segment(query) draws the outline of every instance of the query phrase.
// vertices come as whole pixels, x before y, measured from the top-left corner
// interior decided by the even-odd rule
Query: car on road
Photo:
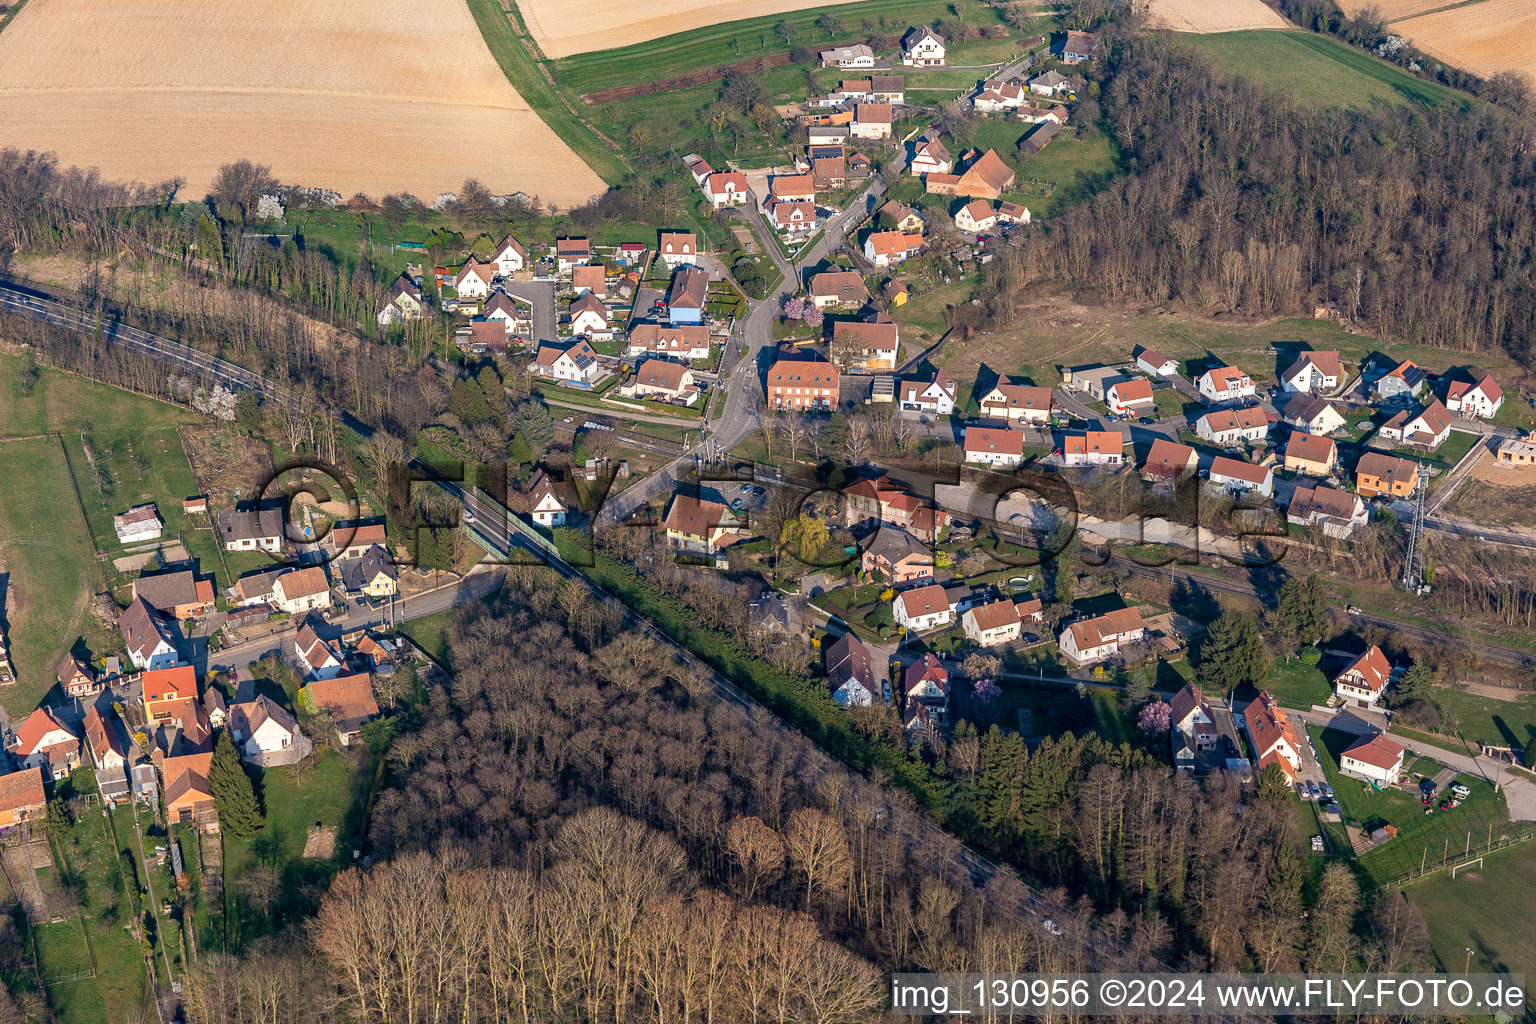
[[[473,524],[477,523],[477,519],[472,511],[466,508],[463,512],[463,521],[467,524]]]
[[[738,512],[742,511],[744,507],[744,502],[740,497],[731,502],[730,506],[733,511]]]

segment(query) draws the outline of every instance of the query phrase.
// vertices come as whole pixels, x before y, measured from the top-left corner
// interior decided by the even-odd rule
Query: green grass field
[[[80,638],[95,652],[118,646],[116,633],[100,625],[88,608],[90,598],[102,585],[89,534],[77,505],[63,451],[56,437],[0,442],[0,480],[6,480],[4,501],[0,501],[0,553],[8,576],[4,599],[4,613],[18,683],[0,692],[0,700],[12,715],[29,713],[55,684],[57,660]]]
[[[1308,666],[1297,658],[1277,659],[1271,663],[1267,685],[1268,692],[1281,704],[1289,707],[1308,708],[1315,703],[1325,703],[1332,691],[1328,680],[1316,666]]]
[[[1063,132],[1043,150],[1022,158],[1017,149],[1018,142],[1031,130],[1031,126],[1005,120],[988,118],[974,121],[963,144],[985,149],[992,148],[1018,175],[1018,187],[1004,197],[1025,204],[1035,218],[1050,217],[1087,197],[1103,179],[1117,172],[1120,165],[1117,151],[1110,137],[1100,132],[1093,132],[1081,138],[1073,137],[1070,131]],[[1030,191],[1028,182],[1050,182],[1056,186],[1049,196]]]
[[[448,649],[449,639],[448,630],[456,615],[456,609],[449,608],[425,617],[412,620],[404,626],[404,633],[435,660],[446,665],[450,664],[450,657]]]
[[[1529,841],[1489,855],[1481,868],[1459,873],[1453,881],[1446,873],[1411,887],[1405,892],[1424,915],[1441,970],[1460,971],[1467,965],[1465,949],[1472,948],[1471,967],[1472,971],[1536,974],[1536,930],[1529,926],[1529,910],[1536,905],[1536,842]]]
[[[189,411],[117,388],[91,383],[82,377],[43,366],[39,366],[39,378],[31,394],[23,397],[15,377],[24,363],[20,357],[0,352],[0,437],[30,436],[55,431],[77,430],[83,425],[99,428],[141,429],[198,421],[200,417]]]
[[[1188,42],[1214,57],[1223,71],[1258,82],[1305,106],[1337,106],[1364,109],[1380,104],[1433,107],[1445,103],[1467,103],[1467,98],[1452,90],[1423,81],[1375,57],[1327,37],[1311,32],[1254,30],[1187,36]]]
[[[1527,693],[1515,701],[1503,701],[1438,686],[1432,692],[1433,698],[1451,724],[1443,728],[1459,733],[1468,740],[1493,745],[1524,746],[1536,738],[1536,694]]]

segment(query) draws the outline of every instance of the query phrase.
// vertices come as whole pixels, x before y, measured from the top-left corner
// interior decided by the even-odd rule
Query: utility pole
[[[1430,585],[1423,580],[1421,567],[1425,511],[1424,506],[1427,483],[1425,475],[1420,473],[1412,498],[1413,514],[1410,527],[1401,583],[1405,591],[1425,597],[1430,591]]]

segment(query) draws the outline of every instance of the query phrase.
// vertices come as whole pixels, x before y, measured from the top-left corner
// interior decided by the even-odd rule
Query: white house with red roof
[[[911,632],[922,632],[942,626],[947,626],[954,622],[954,612],[943,587],[935,584],[907,591],[897,595],[893,601],[893,614],[896,622]]]
[[[1213,410],[1200,416],[1195,422],[1195,433],[1201,438],[1216,444],[1229,445],[1244,441],[1257,442],[1267,438],[1273,422],[1266,410],[1261,407]]]
[[[929,413],[935,415],[949,415],[953,413],[957,394],[957,383],[940,368],[931,380],[902,379],[898,387],[898,405],[900,409]]]
[[[1391,680],[1391,667],[1380,648],[1374,644],[1347,666],[1334,680],[1335,693],[1344,703],[1364,708],[1374,708],[1386,690]]]
[[[1380,732],[1359,739],[1341,754],[1339,762],[1340,771],[1344,774],[1373,782],[1382,787],[1394,786],[1402,772],[1405,748],[1393,739]]]
[[[501,276],[508,276],[524,269],[527,263],[527,249],[521,242],[509,233],[500,241],[492,260]]]
[[[696,234],[688,232],[662,232],[659,237],[658,254],[669,270],[674,270],[680,266],[697,264],[698,248]]]
[[[482,298],[488,295],[492,281],[497,273],[496,265],[489,262],[482,263],[472,257],[460,269],[455,278],[455,288],[461,298]]]
[[[1240,716],[1255,756],[1255,763],[1260,770],[1277,763],[1288,778],[1294,779],[1301,766],[1301,744],[1297,730],[1284,711],[1266,691],[1260,691],[1257,697],[1244,708]]]
[[[589,387],[604,376],[605,371],[597,353],[584,338],[565,348],[547,344],[541,344],[529,368],[535,374],[582,387]]]
[[[23,769],[40,767],[45,780],[65,778],[80,762],[80,741],[78,736],[58,719],[49,709],[39,707],[16,730],[15,739],[8,749],[20,762]]]
[[[1452,381],[1448,387],[1445,405],[1448,410],[1469,418],[1491,419],[1497,414],[1504,401],[1504,392],[1490,375],[1486,375],[1478,382]]]
[[[896,265],[904,261],[922,248],[923,236],[919,233],[911,233],[899,231],[878,231],[872,233],[866,238],[863,248],[865,257],[876,266],[882,267]]]
[[[1023,462],[1024,432],[1003,428],[967,426],[963,430],[964,462],[1006,468],[1014,467]]]
[[[906,668],[903,674],[903,688],[909,709],[919,704],[926,709],[928,719],[933,724],[942,724],[947,717],[950,689],[948,672],[933,653],[928,652]]]
[[[1446,441],[1450,432],[1453,418],[1445,405],[1436,399],[1416,412],[1400,411],[1380,427],[1379,434],[1384,438],[1429,449],[1436,449]]]
[[[1271,468],[1217,455],[1213,460],[1208,473],[1208,481],[1212,487],[1235,495],[1256,494],[1268,498],[1273,496],[1273,473]]]
[[[1140,607],[1131,607],[1116,610],[1096,617],[1079,620],[1068,625],[1059,636],[1059,650],[1063,657],[1078,667],[1104,662],[1118,655],[1124,645],[1140,640],[1146,635]]]
[[[1283,391],[1325,395],[1335,393],[1343,382],[1343,373],[1339,353],[1335,351],[1305,351],[1280,375]]]
[[[714,209],[745,205],[748,200],[748,188],[745,175],[738,171],[709,173],[701,184],[704,196]]]
[[[1176,769],[1183,771],[1193,771],[1196,767],[1199,755],[1216,749],[1219,737],[1212,708],[1201,690],[1193,682],[1187,684],[1171,698],[1170,742]]]
[[[1196,385],[1200,394],[1210,402],[1221,403],[1238,401],[1256,396],[1257,390],[1256,385],[1250,376],[1236,367],[1228,366],[1217,366],[1208,370],[1197,378]]]
[[[1117,431],[1087,431],[1082,434],[1067,434],[1062,437],[1061,444],[1063,464],[1068,467],[1116,466],[1123,465],[1125,437]]]
[[[966,636],[983,648],[1018,641],[1022,633],[1022,618],[1016,603],[1005,598],[967,609],[961,616],[961,624]]]
[[[345,667],[340,655],[332,646],[321,638],[312,627],[307,624],[300,629],[295,638],[294,644],[296,656],[304,668],[306,675],[311,678],[331,678],[341,674]]]
[[[1158,376],[1171,376],[1178,374],[1178,364],[1175,360],[1169,359],[1148,348],[1142,348],[1136,356],[1137,367],[1145,372]]]
[[[1051,418],[1054,406],[1054,396],[1051,388],[998,381],[979,401],[980,410],[983,417],[1035,424],[1046,424]]]
[[[1140,415],[1154,407],[1155,399],[1150,382],[1143,378],[1132,378],[1114,383],[1105,390],[1105,402],[1109,409],[1117,415]]]

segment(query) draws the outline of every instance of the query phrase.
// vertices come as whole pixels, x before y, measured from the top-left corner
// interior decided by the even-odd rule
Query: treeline
[[[1017,256],[991,271],[996,291],[1052,279],[1115,301],[1177,303],[1203,310],[1265,315],[1310,315],[1316,301],[1335,301],[1343,312],[1396,339],[1463,351],[1503,350],[1530,363],[1536,328],[1536,174],[1530,156],[1532,132],[1529,120],[1483,104],[1444,103],[1428,110],[1381,106],[1365,112],[1295,104],[1244,79],[1218,75],[1209,60],[1169,34],[1113,33],[1102,103],[1104,128],[1115,137],[1129,174],[1114,178],[1098,193],[1042,230],[1021,235]],[[993,298],[997,319],[1006,323],[1012,312],[1007,298]]]

